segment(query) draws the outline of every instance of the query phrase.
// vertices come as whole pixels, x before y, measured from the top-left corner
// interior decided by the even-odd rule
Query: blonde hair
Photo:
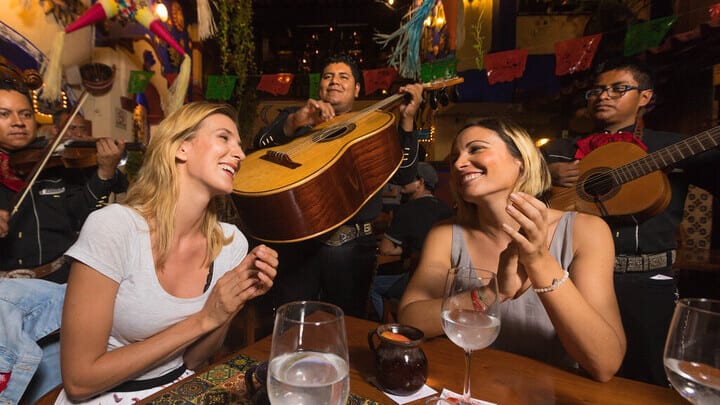
[[[472,121],[459,130],[453,141],[453,146],[462,132],[471,127],[481,127],[493,131],[502,139],[511,155],[522,162],[520,173],[513,190],[523,192],[538,197],[550,188],[551,184],[550,173],[546,161],[528,133],[522,128],[509,120],[498,118],[485,118]],[[458,205],[457,216],[460,222],[473,223],[477,221],[474,204],[464,201],[455,184],[451,181],[451,192]],[[451,165],[451,171],[455,167]]]
[[[171,246],[174,230],[174,217],[179,191],[177,175],[176,154],[182,143],[194,138],[198,127],[210,115],[219,114],[226,115],[237,123],[237,113],[232,106],[201,101],[187,104],[165,118],[153,132],[145,153],[143,163],[138,173],[137,179],[130,185],[124,204],[132,208],[145,218],[154,234],[152,244],[156,258],[156,267],[161,268],[164,264]],[[212,199],[209,203],[201,223],[201,230],[207,239],[207,249],[206,264],[214,260],[224,245],[228,244],[233,238],[225,238],[218,220],[218,212],[226,203],[228,196],[219,196]]]

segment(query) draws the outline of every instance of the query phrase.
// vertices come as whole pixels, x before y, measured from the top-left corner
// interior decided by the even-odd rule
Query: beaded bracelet
[[[550,286],[541,288],[533,288],[534,291],[538,293],[544,293],[556,290],[558,288],[569,278],[569,272],[566,270],[564,270],[563,278],[557,279],[554,278]]]
[[[471,291],[471,298],[473,306],[476,311],[484,311],[488,308],[487,307],[484,303],[484,298],[481,293],[480,294],[479,288],[473,288]]]

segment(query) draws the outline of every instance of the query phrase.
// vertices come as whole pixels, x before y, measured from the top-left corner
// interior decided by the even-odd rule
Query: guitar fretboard
[[[655,171],[665,168],[673,164],[710,149],[720,146],[720,126],[718,126],[647,155],[644,157],[613,169],[610,173],[613,179],[616,184],[623,184]]]

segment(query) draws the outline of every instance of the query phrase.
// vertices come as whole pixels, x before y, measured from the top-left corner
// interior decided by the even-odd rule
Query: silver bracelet
[[[554,278],[550,286],[541,288],[533,288],[533,290],[537,293],[544,293],[556,290],[557,289],[569,278],[569,272],[566,270],[564,270],[564,273],[562,277],[563,278],[557,279]]]

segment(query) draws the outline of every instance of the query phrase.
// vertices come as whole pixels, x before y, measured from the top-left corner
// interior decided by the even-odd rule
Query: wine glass
[[[500,316],[498,296],[498,288],[494,272],[468,267],[456,267],[449,270],[446,280],[441,309],[442,328],[449,339],[465,350],[465,373],[463,395],[460,404],[471,404],[470,376],[472,351],[488,347],[498,336],[500,329]],[[439,398],[430,400],[425,404],[442,404],[447,402]]]
[[[337,405],[345,405],[349,394],[349,371],[348,350],[343,311],[338,307],[328,303],[313,301],[301,301],[288,303],[278,308],[275,318],[268,371],[267,382],[269,401],[274,405],[312,405],[316,404]]]
[[[690,299],[682,299],[677,302],[667,337],[663,359],[666,374],[674,389],[690,402],[697,405],[712,404],[720,404],[720,300],[694,298]]]

